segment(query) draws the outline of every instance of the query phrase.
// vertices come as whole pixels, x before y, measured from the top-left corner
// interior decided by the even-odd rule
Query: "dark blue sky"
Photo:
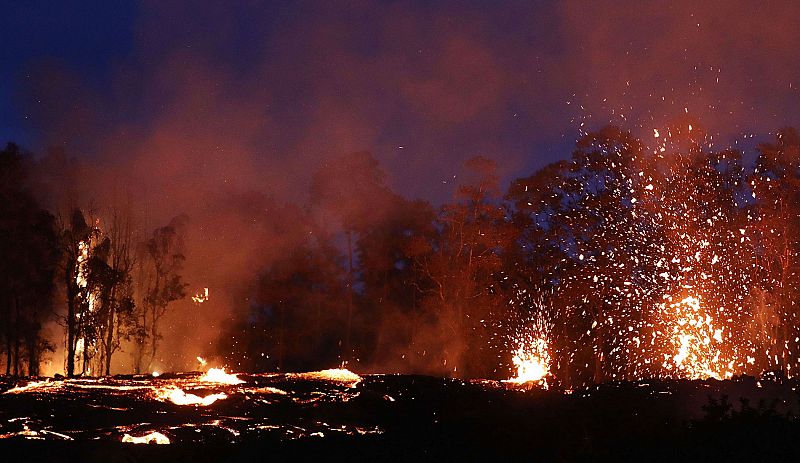
[[[445,199],[463,161],[478,154],[496,158],[505,181],[567,156],[578,134],[612,122],[645,136],[688,115],[698,118],[722,148],[752,133],[763,135],[797,121],[800,60],[794,50],[800,36],[790,19],[800,12],[792,2],[771,4],[769,9],[743,2],[674,2],[668,5],[643,5],[635,1],[593,6],[578,1],[435,2],[412,0],[397,2],[112,1],[56,2],[4,2],[0,40],[0,140],[14,140],[39,153],[56,144],[79,156],[95,156],[112,164],[150,166],[149,171],[208,167],[206,182],[229,182],[231,176],[242,179],[243,189],[260,180],[273,193],[291,198],[303,192],[311,171],[331,156],[353,150],[371,150],[384,165],[394,186],[412,196]],[[227,177],[218,175],[220,162],[229,170]]]
[[[5,1],[0,9],[0,13],[4,19],[0,34],[0,91],[0,140],[13,140],[26,145],[38,145],[32,126],[25,121],[26,109],[21,107],[17,93],[23,85],[28,67],[39,60],[53,59],[76,71],[101,85],[113,59],[123,57],[131,51],[133,40],[133,24],[137,9],[136,2],[115,0],[101,1],[70,1],[58,2],[34,0],[22,2]]]

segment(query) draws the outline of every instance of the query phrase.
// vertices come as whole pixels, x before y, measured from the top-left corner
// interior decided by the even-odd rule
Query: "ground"
[[[525,459],[531,461],[565,461],[607,458],[617,460],[701,460],[784,459],[800,457],[800,423],[795,419],[798,409],[797,382],[774,375],[764,378],[739,377],[723,381],[645,381],[607,384],[572,392],[518,388],[496,381],[464,381],[421,376],[370,375],[359,378],[335,373],[326,375],[238,375],[240,385],[203,381],[199,373],[70,380],[35,379],[15,380],[6,377],[0,384],[0,452],[31,461],[231,461],[320,459],[329,460],[382,460]],[[169,445],[126,443],[153,433],[169,440]],[[207,402],[207,405],[177,405],[170,400]]]

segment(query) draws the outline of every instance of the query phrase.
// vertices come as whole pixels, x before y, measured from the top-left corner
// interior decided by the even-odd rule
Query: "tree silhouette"
[[[311,187],[311,202],[316,208],[333,216],[339,221],[345,234],[347,251],[347,320],[343,348],[344,359],[349,360],[354,358],[351,340],[355,305],[356,267],[354,241],[369,227],[385,216],[385,208],[396,198],[385,185],[385,174],[373,156],[367,152],[356,152],[337,157],[326,163],[314,174]]]
[[[141,328],[134,333],[138,352],[136,358],[136,371],[139,372],[143,366],[149,369],[157,354],[158,348],[160,322],[171,302],[184,298],[187,284],[183,282],[181,275],[185,258],[183,251],[183,230],[188,219],[184,216],[178,216],[171,221],[169,225],[155,229],[151,238],[141,245],[139,261],[141,262],[139,275],[143,290],[141,309],[137,312]],[[146,365],[142,364],[144,351],[149,346],[149,357]]]
[[[39,363],[43,351],[52,350],[52,345],[41,337],[42,323],[51,312],[56,270],[59,256],[58,237],[53,216],[41,208],[26,184],[27,172],[23,154],[16,145],[10,144],[0,152],[0,328],[6,359],[6,374],[20,375],[26,368],[29,375],[38,375]]]
[[[496,367],[488,359],[496,355],[489,351],[490,326],[493,319],[504,317],[506,307],[498,290],[498,279],[503,267],[502,255],[514,239],[515,233],[499,200],[494,162],[480,157],[469,160],[466,166],[469,171],[468,182],[460,187],[455,202],[443,206],[437,220],[438,233],[428,240],[424,236],[415,238],[409,246],[409,255],[413,257],[415,268],[431,282],[424,301],[427,309],[441,328],[437,341],[442,352],[433,360],[440,365],[441,373],[471,377],[484,375]]]

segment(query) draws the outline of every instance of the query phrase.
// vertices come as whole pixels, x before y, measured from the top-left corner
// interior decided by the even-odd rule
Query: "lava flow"
[[[212,404],[218,400],[225,399],[228,397],[225,393],[216,393],[204,396],[199,396],[191,393],[187,393],[178,387],[170,385],[156,390],[154,395],[160,400],[165,401],[169,401],[177,405],[192,405],[207,406]]]
[[[199,378],[199,381],[214,383],[234,385],[243,383],[244,381],[239,379],[235,374],[226,373],[224,368],[211,368]]]
[[[149,443],[164,444],[216,440],[231,442],[272,434],[288,441],[332,432],[359,435],[383,432],[373,426],[351,423],[346,419],[308,422],[304,417],[307,408],[327,404],[346,403],[361,393],[356,387],[363,379],[345,368],[293,374],[235,374],[212,368],[206,373],[170,373],[155,377],[151,375],[28,381],[21,384],[4,383],[0,407],[0,437],[71,440],[103,438],[128,443]],[[53,419],[51,403],[59,403],[59,413],[75,413],[79,409],[85,418],[79,423],[63,423]],[[282,421],[275,422],[274,412],[282,409]],[[14,404],[27,404],[18,411]],[[109,419],[115,423],[114,428],[108,428]]]

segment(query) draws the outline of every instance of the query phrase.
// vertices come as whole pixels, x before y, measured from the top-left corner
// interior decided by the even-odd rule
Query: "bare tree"
[[[138,323],[142,326],[133,333],[137,345],[134,357],[136,373],[141,371],[145,350],[149,351],[148,370],[158,352],[158,343],[161,337],[159,333],[159,324],[170,303],[186,296],[185,289],[187,285],[182,280],[181,274],[185,257],[183,253],[183,230],[187,221],[186,216],[178,216],[171,221],[169,225],[155,229],[152,237],[140,246],[141,264],[139,268],[141,299],[141,309],[137,311]]]

